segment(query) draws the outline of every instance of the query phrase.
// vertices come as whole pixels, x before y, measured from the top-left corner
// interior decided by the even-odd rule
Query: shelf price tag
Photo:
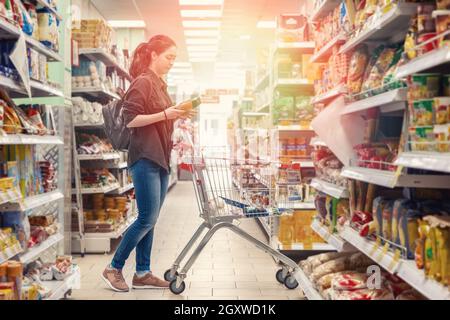
[[[369,256],[373,257],[374,255],[378,250],[381,245],[381,241],[378,237],[377,240],[376,240],[374,245],[373,245],[372,249],[369,254]]]
[[[386,255],[388,251],[389,247],[389,243],[386,243],[383,247],[381,252],[377,258],[376,260],[379,264],[382,260]]]
[[[388,267],[388,271],[392,273],[396,270],[400,262],[401,255],[401,251],[398,249],[396,249],[394,255],[393,259],[392,261]]]

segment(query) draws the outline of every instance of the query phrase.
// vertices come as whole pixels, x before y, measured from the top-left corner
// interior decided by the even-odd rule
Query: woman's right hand
[[[177,106],[173,106],[165,110],[165,113],[168,120],[174,120],[179,119],[185,116],[186,116],[186,111],[182,110],[177,108]]]

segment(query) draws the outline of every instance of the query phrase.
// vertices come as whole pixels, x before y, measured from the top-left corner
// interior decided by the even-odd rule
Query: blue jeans
[[[151,161],[146,159],[141,159],[129,168],[132,176],[134,185],[138,210],[138,218],[130,227],[124,236],[115,254],[111,264],[113,268],[121,270],[133,249],[136,248],[136,272],[142,272],[151,271],[150,266],[151,252],[154,232],[154,228],[167,192],[169,179],[169,173],[163,168]]]

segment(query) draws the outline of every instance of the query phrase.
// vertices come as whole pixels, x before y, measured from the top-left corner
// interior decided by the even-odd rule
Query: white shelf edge
[[[278,208],[280,209],[293,210],[315,210],[316,208],[315,204],[314,203],[310,203],[306,202],[305,203],[301,203],[291,204],[282,203],[278,204]]]
[[[324,300],[324,299],[321,295],[314,287],[312,283],[301,268],[298,268],[294,275],[299,284],[299,286],[304,293],[308,300]]]
[[[401,88],[399,89],[393,90],[374,96],[358,101],[348,104],[345,108],[342,114],[348,114],[363,111],[375,107],[380,107],[381,110],[386,109],[390,106],[394,104],[403,103],[403,108],[401,109],[406,109],[407,96],[408,88]]]
[[[311,102],[313,104],[318,104],[331,99],[337,97],[342,94],[346,94],[347,91],[345,86],[343,85],[341,85],[336,88],[329,91],[321,95],[317,96],[314,97]]]
[[[29,249],[29,250],[20,256],[20,261],[23,263],[28,263],[33,261],[38,258],[44,252],[64,239],[64,237],[62,234],[58,233],[49,237],[48,239],[34,247]]]
[[[271,237],[271,234],[269,226],[267,224],[264,219],[266,219],[266,217],[258,217],[258,219],[261,225],[263,230],[268,237]]]
[[[7,134],[9,135],[0,136],[0,145],[34,145],[43,144],[56,145],[60,145],[64,144],[62,138],[58,136],[40,136],[36,135],[14,134]]]
[[[314,219],[314,220],[311,226],[312,230],[316,232],[319,236],[332,246],[338,251],[340,252],[347,251],[353,251],[354,247],[352,246],[338,235],[332,234],[329,231],[326,227],[322,225],[318,219]]]
[[[104,63],[109,67],[114,67],[124,75],[125,75],[129,78],[131,77],[130,76],[124,67],[120,65],[119,64],[114,56],[105,50],[101,48],[84,48],[79,50],[80,55],[83,55],[87,57],[92,60],[92,59],[88,57],[91,55],[98,55],[103,57],[103,59],[97,59],[95,60],[100,60]]]
[[[388,25],[392,23],[396,20],[404,16],[410,16],[417,12],[417,4],[411,3],[399,3],[388,12],[382,15],[377,21],[373,21],[372,25],[367,25],[366,29],[359,33],[356,37],[352,38],[350,37],[347,41],[341,48],[339,52],[341,54],[348,52],[360,44],[371,39],[373,35],[378,33],[382,30],[386,31]],[[390,35],[385,32],[386,39]],[[406,22],[406,28],[408,25]]]
[[[29,197],[25,198],[21,198],[14,200],[8,201],[10,202],[2,206],[1,210],[6,212],[10,212],[21,211],[21,212],[34,209],[50,203],[58,201],[64,198],[64,194],[59,190],[55,190],[50,192]]]
[[[19,201],[23,199],[21,192],[19,188],[20,187],[16,187],[11,189],[6,192],[0,192],[0,206],[2,206],[3,207],[6,203],[6,205],[9,203]]]
[[[406,260],[402,259],[396,260],[393,253],[388,251],[387,253],[383,253],[383,246],[376,246],[375,242],[371,241],[359,236],[359,234],[348,226],[345,226],[341,236],[347,241],[359,250],[392,274],[396,274],[413,287],[429,299],[450,299],[450,290],[434,280],[427,279],[422,270],[417,269],[413,260]]]
[[[120,97],[116,94],[105,89],[100,87],[84,87],[80,88],[73,88],[72,90],[72,94],[102,94],[111,98],[118,99],[120,99]]]
[[[422,55],[399,67],[396,76],[399,79],[405,78],[416,73],[419,73],[438,66],[446,63],[450,62],[450,47],[445,47],[432,51],[424,55]]]
[[[312,21],[316,21],[316,20],[326,16],[326,15],[337,7],[341,2],[341,0],[323,0],[323,3],[317,8],[312,12],[311,19]]]
[[[311,128],[305,128],[299,125],[281,126],[280,124],[278,127],[277,125],[277,130],[280,131],[315,131]]]
[[[284,245],[280,244],[278,245],[278,249],[282,251],[312,251],[310,250],[317,251],[335,251],[334,247],[327,243],[313,243],[312,248],[310,249],[305,249],[303,244],[299,243],[294,243],[296,244],[288,245]]]
[[[316,53],[312,56],[310,61],[313,63],[320,62],[326,62],[324,58],[323,60],[324,55],[328,55],[328,53],[333,47],[346,41],[346,36],[342,34],[339,34],[330,41],[324,46]]]
[[[109,186],[105,186],[100,188],[81,188],[81,193],[84,194],[89,194],[104,193],[108,193],[119,188],[121,188],[120,187],[119,183],[115,183]],[[74,188],[72,191],[74,193],[76,192]]]
[[[345,198],[349,198],[349,193],[347,189],[322,180],[317,178],[314,178],[311,183],[310,185],[315,188],[315,189],[333,197],[337,199]]]
[[[450,173],[450,153],[418,152],[405,152],[401,153],[395,163],[397,165],[399,165],[412,168],[429,170]]]
[[[42,281],[42,283],[45,287],[49,288],[52,292],[50,296],[43,300],[60,300],[64,298],[66,293],[70,290],[74,289],[76,282],[81,278],[81,272],[79,266],[76,265],[74,268],[73,273],[64,280],[62,281]]]
[[[4,263],[5,262],[23,252],[23,250],[19,243],[18,242],[15,246],[7,248],[4,252],[0,252],[0,264]]]

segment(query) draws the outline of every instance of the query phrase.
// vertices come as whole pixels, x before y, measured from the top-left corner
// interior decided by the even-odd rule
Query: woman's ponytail
[[[167,36],[163,35],[158,35],[151,38],[149,42],[141,43],[135,50],[133,55],[131,64],[129,72],[132,78],[135,79],[147,71],[152,61],[152,51],[159,55],[171,47],[177,45],[172,39]]]

